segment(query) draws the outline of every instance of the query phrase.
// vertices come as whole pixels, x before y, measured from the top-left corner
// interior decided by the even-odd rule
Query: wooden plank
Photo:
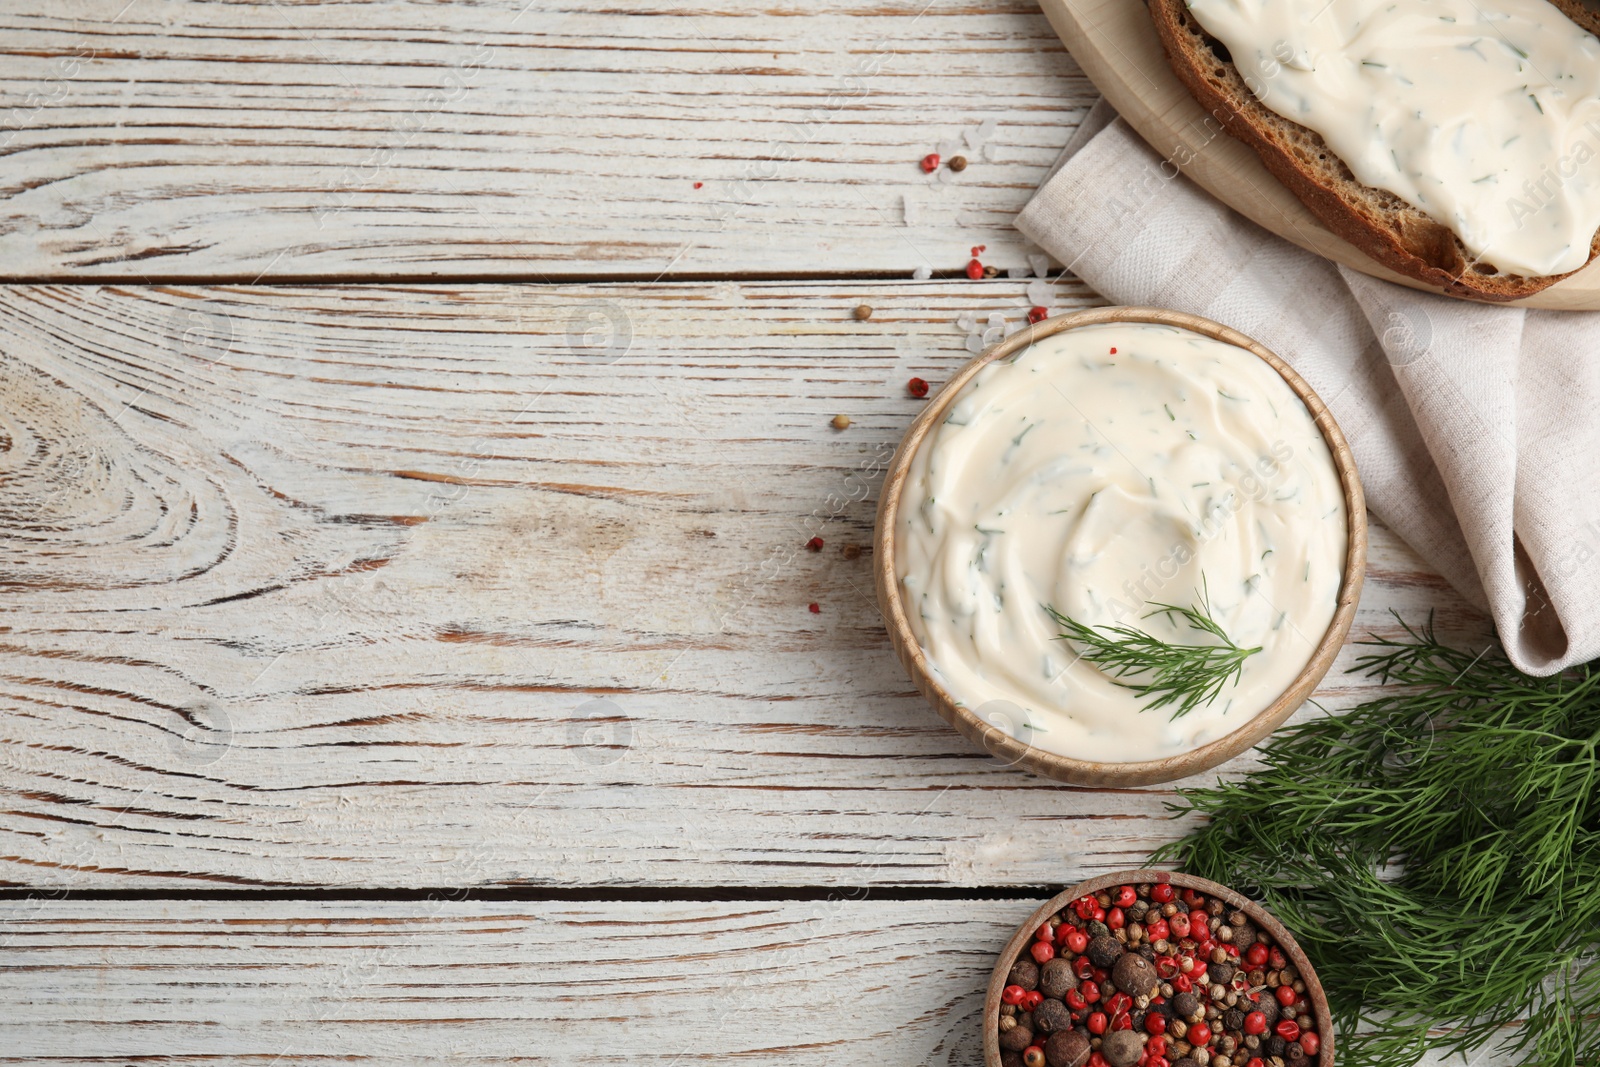
[[[0,987],[7,1000],[0,1063],[127,1063],[150,1057],[165,1063],[268,1064],[466,1062],[572,1064],[600,1058],[613,1062],[701,1063],[742,1059],[798,1065],[850,1062],[962,1067],[981,1062],[980,1018],[988,972],[1003,941],[1038,901],[1011,899],[983,901],[519,904],[436,901],[409,903],[0,902],[6,941]]]
[[[1087,793],[996,766],[935,719],[896,665],[871,596],[869,538],[881,468],[919,405],[905,393],[912,374],[939,384],[968,358],[960,312],[1024,314],[1024,281],[972,283],[252,288],[19,287],[0,291],[0,431],[8,447],[0,455],[0,878],[15,884],[112,888],[196,885],[1034,885],[1060,881],[1063,855],[1081,872],[1131,866],[1178,828],[1163,818],[1167,789]],[[1416,621],[1436,607],[1447,631],[1483,625],[1389,533],[1376,529],[1358,632],[1393,629],[1390,608]],[[1320,699],[1346,702],[1366,684],[1335,672]],[[1061,308],[1093,299],[1075,284],[1059,287]],[[849,315],[864,300],[878,309],[865,324]]]
[[[1000,900],[518,904],[433,900],[413,903],[0,901],[0,991],[8,1008],[0,1023],[0,1063],[65,1065],[152,1062],[221,1066],[256,1065],[493,1063],[574,1064],[596,1060],[672,1064],[748,1062],[784,1067],[870,1062],[888,1067],[974,1067],[982,1062],[980,1031],[984,989],[997,952],[1038,900]],[[1474,1067],[1506,1067],[1507,1057],[1473,1058]]]
[[[1023,264],[1025,248],[1010,224],[1095,95],[1031,0],[972,5],[953,0],[896,0],[867,9],[839,0],[790,7],[748,3],[709,8],[629,0],[600,9],[512,0],[444,5],[391,0],[318,4],[210,3],[192,0],[64,0],[44,13],[10,7],[0,21],[0,277],[222,280],[423,277],[723,276],[738,272],[960,271],[977,243],[1002,267]],[[994,127],[964,172],[936,183],[916,165],[924,155],[988,122]]]

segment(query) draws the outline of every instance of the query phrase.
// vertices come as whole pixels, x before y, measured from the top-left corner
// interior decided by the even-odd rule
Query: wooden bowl
[[[1351,627],[1364,578],[1367,534],[1363,493],[1349,446],[1325,404],[1290,366],[1258,342],[1216,322],[1179,311],[1138,307],[1109,307],[1081,311],[1033,325],[990,347],[956,373],[909,427],[890,464],[881,493],[874,534],[875,582],[878,600],[893,647],[918,690],[957,731],[1009,766],[1017,764],[1035,773],[1070,784],[1099,787],[1139,786],[1172,781],[1213,768],[1260,742],[1304,703],[1330,668]],[[1033,748],[959,705],[932,675],[921,647],[907,620],[896,572],[894,537],[901,497],[913,458],[925,435],[939,422],[964,385],[987,363],[1010,356],[1045,336],[1080,327],[1113,322],[1150,323],[1180,327],[1248,350],[1272,366],[1302,400],[1327,442],[1344,494],[1347,516],[1347,555],[1334,616],[1304,669],[1276,700],[1233,732],[1192,750],[1154,761],[1104,762],[1068,757]]]
[[[1267,932],[1295,966],[1306,986],[1305,994],[1312,1006],[1321,1043],[1315,1062],[1316,1067],[1334,1067],[1335,1036],[1326,996],[1311,964],[1291,934],[1265,908],[1228,888],[1204,878],[1159,870],[1138,870],[1113,873],[1086,880],[1056,896],[1034,912],[1008,940],[991,975],[983,1014],[985,1067],[1001,1067],[1001,1052],[998,1042],[998,1020],[1002,994],[1011,967],[1033,939],[1034,933],[1048,917],[1061,911],[1076,899],[1114,886],[1166,882],[1178,887],[1191,888],[1223,901],[1232,909],[1244,911],[1258,928]]]

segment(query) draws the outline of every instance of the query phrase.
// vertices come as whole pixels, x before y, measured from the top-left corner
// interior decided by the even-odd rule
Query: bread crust
[[[1487,264],[1473,264],[1471,254],[1452,230],[1390,192],[1362,184],[1317,133],[1272,112],[1253,95],[1222,44],[1210,36],[1188,10],[1186,0],[1146,0],[1171,67],[1194,97],[1230,134],[1253,149],[1271,174],[1292,192],[1331,231],[1388,269],[1455,297],[1494,302],[1511,301],[1531,296],[1571,274],[1524,276],[1498,272]],[[1584,7],[1581,0],[1551,0],[1562,12],[1589,32],[1600,34],[1600,16]],[[1600,254],[1599,231],[1592,240],[1588,262]]]

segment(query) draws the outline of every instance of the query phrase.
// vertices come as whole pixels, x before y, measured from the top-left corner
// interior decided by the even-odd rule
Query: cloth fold
[[[1351,443],[1370,508],[1471,602],[1489,612],[1512,662],[1528,674],[1547,675],[1600,654],[1600,315],[1477,305],[1380,281],[1322,259],[1266,231],[1211,198],[1156,153],[1102,100],[1093,108],[1016,224],[1021,231],[1114,303],[1170,307],[1211,318],[1255,337],[1294,366],[1326,402]]]

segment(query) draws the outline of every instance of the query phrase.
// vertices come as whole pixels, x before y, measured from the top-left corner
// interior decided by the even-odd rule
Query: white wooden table
[[[167,0],[13,0],[0,18],[0,502],[0,1061],[11,1063],[544,1063],[977,1064],[983,981],[1003,938],[1051,887],[1133,863],[1182,829],[1164,818],[1170,789],[1085,792],[994,765],[933,717],[894,662],[870,593],[870,530],[882,464],[916,409],[904,380],[941,381],[968,358],[960,313],[1023,315],[1027,249],[1009,224],[1094,96],[1030,0],[608,5]],[[1484,624],[1380,526],[1357,630],[1394,632],[1390,611],[1480,633]],[[991,121],[955,181],[932,185],[915,161]],[[1349,704],[1367,683],[1335,672],[1318,699]],[[975,244],[1003,276],[974,283],[960,272]],[[1079,282],[1061,279],[1058,309],[1101,302]]]

